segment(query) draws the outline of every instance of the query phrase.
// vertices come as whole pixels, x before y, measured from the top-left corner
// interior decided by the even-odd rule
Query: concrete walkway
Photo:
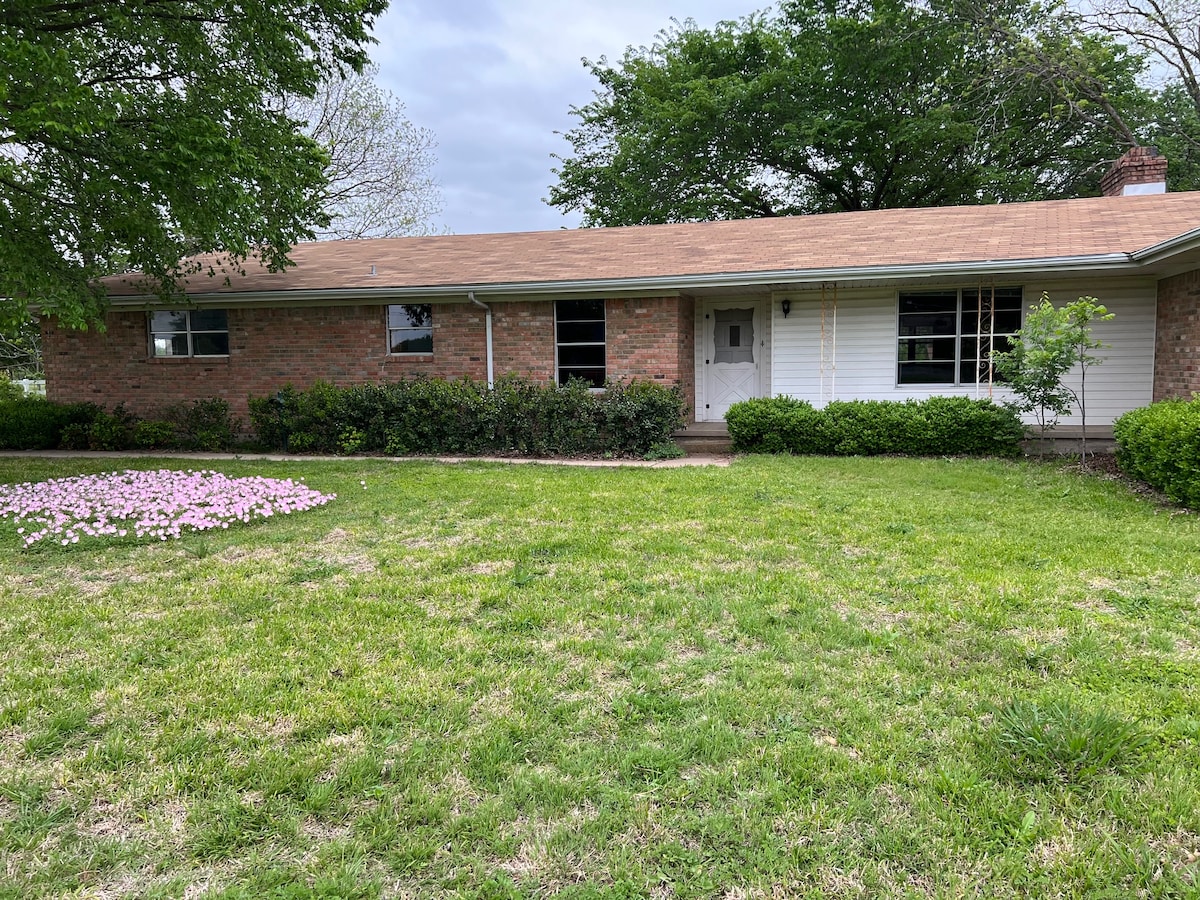
[[[438,462],[451,464],[482,462],[493,463],[553,465],[595,468],[615,467],[672,468],[703,466],[727,467],[733,457],[728,454],[700,454],[665,460],[536,458],[520,457],[428,457],[422,456],[402,457],[346,456],[337,457],[301,455],[242,453],[45,450],[41,451],[0,451],[0,458],[89,459],[157,459],[245,461],[334,461],[343,462],[357,459],[396,462]]]

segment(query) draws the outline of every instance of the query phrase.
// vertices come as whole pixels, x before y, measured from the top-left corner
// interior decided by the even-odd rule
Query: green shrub
[[[24,392],[21,387],[14,383],[8,374],[4,372],[0,372],[0,403],[5,403],[14,401],[20,399],[24,396]]]
[[[924,454],[984,455],[1009,456],[1018,454],[1027,430],[1017,411],[1006,405],[998,404],[986,399],[976,400],[968,397],[932,396],[918,403],[924,419]]]
[[[159,420],[143,420],[119,406],[108,412],[92,404],[58,404],[39,398],[24,398],[14,401],[0,401],[0,449],[51,449],[86,450],[173,449],[214,451],[230,449],[234,443],[238,425],[230,416],[227,402],[218,398],[177,404],[166,409]]]
[[[165,421],[139,421],[132,428],[132,444],[134,448],[144,450],[169,449],[175,448],[178,444],[176,429],[173,423]]]
[[[20,399],[0,402],[0,449],[33,450],[50,449],[62,446],[64,430],[73,428],[87,430],[100,410],[91,404],[59,404],[39,398],[26,397]]]
[[[235,445],[240,424],[231,417],[228,402],[220,398],[208,398],[170,406],[162,411],[162,420],[172,426],[173,434],[170,443],[161,446],[173,449],[201,451],[228,451]]]
[[[134,448],[133,434],[139,420],[119,405],[111,413],[104,411],[98,411],[88,428],[88,450],[111,451]]]
[[[933,397],[920,401],[838,401],[816,411],[808,402],[785,397],[753,399],[736,404],[726,414],[733,449],[738,452],[848,455],[902,454],[907,455],[1016,455],[1025,432],[1017,412],[989,401],[962,397]]]
[[[604,392],[593,392],[585,381],[573,381],[561,387],[514,377],[499,379],[492,390],[467,378],[455,381],[421,378],[386,384],[370,384],[341,388],[321,382],[302,392],[290,386],[269,397],[249,398],[252,427],[262,444],[295,452],[416,454],[627,455],[642,455],[671,440],[671,434],[682,422],[684,405],[680,389],[647,382],[609,385]]]
[[[849,455],[922,454],[928,452],[921,430],[922,421],[915,402],[863,401],[830,402],[822,411],[832,442],[832,452],[836,455]]]
[[[726,418],[733,451],[740,452],[815,454],[833,453],[834,441],[825,416],[806,401],[781,396],[774,398],[757,398],[735,404],[729,409]]]
[[[1189,400],[1164,400],[1124,414],[1113,422],[1117,463],[1124,472],[1162,491],[1174,501],[1192,508],[1200,508],[1200,396]]]

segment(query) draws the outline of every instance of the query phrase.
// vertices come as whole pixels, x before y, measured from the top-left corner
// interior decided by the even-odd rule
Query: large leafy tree
[[[1157,144],[1170,162],[1169,179],[1174,190],[1200,189],[1200,3],[1195,0],[1094,0],[1086,15],[1067,3],[997,3],[992,0],[945,0],[953,14],[975,29],[998,50],[994,81],[999,85],[1036,81],[1057,101],[1055,109],[1109,131],[1120,145]],[[1140,79],[1148,88],[1140,97],[1121,91],[1121,83],[1113,83],[1111,70],[1095,65],[1096,57],[1087,47],[1115,39],[1146,63]]]
[[[93,279],[119,263],[144,273],[167,294],[186,270],[185,256],[200,251],[220,252],[235,266],[254,255],[273,268],[285,265],[287,248],[327,220],[323,208],[326,154],[278,105],[280,95],[312,95],[322,78],[363,69],[372,20],[387,6],[384,0],[236,0],[6,0],[0,7],[0,299],[0,314],[18,321],[28,300],[70,325],[83,325],[99,318],[105,302]]]
[[[587,225],[614,225],[1048,198],[1095,193],[1099,168],[1132,138],[1114,129],[1110,118],[1082,114],[1089,106],[1072,85],[1020,75],[1004,62],[1007,50],[951,4],[900,0],[789,0],[775,16],[757,15],[705,31],[688,22],[662,33],[654,46],[629,49],[618,64],[587,63],[601,85],[593,102],[573,110],[580,123],[566,134],[574,154],[561,160],[548,202],[565,210],[580,210]],[[1141,62],[1111,38],[1059,30],[1039,34],[1036,17],[1021,14],[1029,4],[1011,3],[1001,21],[1048,53],[1068,52],[1085,60],[1113,101],[1133,106],[1146,100],[1134,81]]]
[[[324,80],[313,97],[294,96],[286,98],[286,112],[304,123],[303,129],[329,153],[323,204],[332,221],[316,230],[319,238],[345,239],[429,234],[433,218],[441,209],[440,191],[432,175],[434,139],[432,132],[411,123],[398,99],[375,82],[379,70],[373,65],[361,72]]]
[[[1170,162],[1168,177],[1173,190],[1200,190],[1200,0],[1095,0],[1084,22],[1140,50],[1151,62],[1149,72],[1158,82],[1155,109],[1145,131],[1146,141],[1158,144]]]

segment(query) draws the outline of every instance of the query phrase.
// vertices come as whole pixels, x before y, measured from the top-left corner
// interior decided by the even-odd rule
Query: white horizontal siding
[[[819,406],[831,400],[923,398],[934,395],[987,396],[987,386],[897,386],[896,381],[898,334],[896,289],[880,288],[871,290],[839,291],[835,328],[832,294],[827,292],[824,320],[825,366],[822,362],[822,305],[820,293],[810,292],[786,295],[792,304],[788,318],[783,317],[779,297],[772,304],[772,392],[797,397]],[[1098,353],[1105,361],[1089,369],[1087,377],[1088,424],[1107,424],[1123,412],[1148,404],[1152,395],[1156,287],[1152,280],[1106,280],[1025,283],[1026,307],[1035,303],[1045,289],[1057,306],[1083,295],[1096,296],[1116,317],[1095,327],[1094,334],[1110,346]],[[999,401],[1009,396],[1005,390],[995,389],[993,396]],[[1074,415],[1063,419],[1064,424],[1079,421]]]

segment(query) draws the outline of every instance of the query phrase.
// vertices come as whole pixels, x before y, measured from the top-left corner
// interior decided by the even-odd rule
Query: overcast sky
[[[372,55],[380,67],[380,83],[405,104],[410,121],[434,132],[444,209],[438,225],[458,234],[578,227],[578,214],[564,215],[542,201],[554,181],[552,153],[566,153],[570,146],[557,134],[573,127],[569,107],[589,102],[597,82],[581,65],[581,58],[618,60],[628,45],[648,45],[673,19],[693,18],[703,28],[768,7],[768,0],[582,0],[395,0],[377,24]]]

